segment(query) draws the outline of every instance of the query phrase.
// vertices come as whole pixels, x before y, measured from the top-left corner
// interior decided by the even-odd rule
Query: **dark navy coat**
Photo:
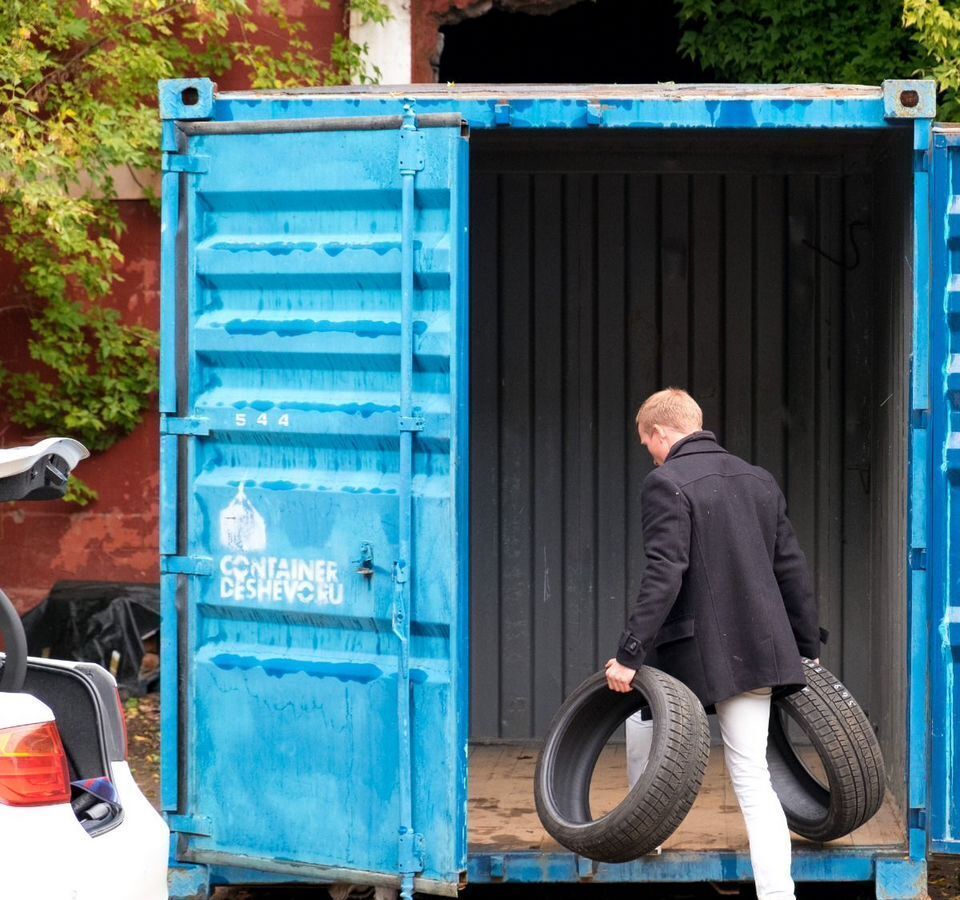
[[[787,515],[784,497],[773,476],[722,449],[711,432],[699,431],[675,443],[663,464],[648,475],[642,489],[642,518],[646,566],[636,603],[619,644],[616,660],[632,669],[648,663],[685,682],[706,706],[758,687],[774,687],[776,694],[790,693],[806,685],[801,657],[818,658],[821,649],[817,605],[806,560]]]

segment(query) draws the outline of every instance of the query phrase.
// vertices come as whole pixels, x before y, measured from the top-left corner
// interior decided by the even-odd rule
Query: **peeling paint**
[[[255,656],[242,656],[234,654],[220,654],[212,658],[212,662],[218,667],[227,671],[237,669],[246,671],[261,669],[269,676],[279,678],[294,674],[303,674],[317,678],[333,677],[343,682],[355,681],[362,683],[368,683],[382,677],[384,673],[380,667],[367,663],[341,663],[274,658],[263,659]]]

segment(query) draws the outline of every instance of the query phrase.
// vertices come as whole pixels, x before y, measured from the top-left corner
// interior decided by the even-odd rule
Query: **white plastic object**
[[[56,454],[65,460],[71,472],[78,463],[89,456],[89,451],[79,442],[71,438],[55,437],[42,440],[32,445],[5,449],[0,449],[0,479],[26,472],[40,459],[50,454]]]

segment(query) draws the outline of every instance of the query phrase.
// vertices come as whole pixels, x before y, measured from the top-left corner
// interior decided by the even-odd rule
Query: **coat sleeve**
[[[820,654],[820,630],[818,626],[818,606],[805,556],[800,546],[793,528],[786,514],[786,502],[781,492],[778,498],[778,520],[774,559],[774,571],[800,654],[808,658],[818,658]]]
[[[642,524],[646,566],[636,602],[620,640],[616,658],[623,665],[635,669],[640,667],[656,635],[679,594],[683,576],[689,565],[691,522],[688,500],[666,475],[654,469],[644,480],[642,494]]]

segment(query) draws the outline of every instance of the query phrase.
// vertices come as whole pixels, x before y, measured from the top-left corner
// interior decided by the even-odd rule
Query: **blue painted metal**
[[[413,346],[415,176],[425,165],[424,138],[417,130],[412,106],[407,105],[399,138],[399,169],[402,183],[401,206],[401,259],[400,282],[401,306],[400,412],[398,425],[400,442],[399,501],[399,556],[394,564],[395,604],[393,615],[393,630],[399,640],[398,683],[399,790],[399,866],[401,877],[401,898],[412,900],[414,875],[423,869],[423,835],[416,832],[413,821],[410,699],[410,562],[412,558],[412,522],[413,434],[422,429],[422,419],[413,415]]]
[[[507,853],[471,853],[469,863],[468,879],[471,884],[628,883],[676,883],[696,881],[743,882],[753,880],[749,857],[744,853],[692,852],[667,852],[620,864],[583,864],[573,853],[523,851]],[[877,882],[878,888],[887,892],[885,896],[899,900],[922,900],[924,893],[903,893],[922,881],[923,862],[913,861],[902,855],[825,849],[794,853],[793,874],[797,882]],[[272,872],[254,868],[255,861],[249,860],[250,868],[212,863],[209,867],[209,885],[262,884],[296,881],[303,883],[328,883],[336,878],[312,877],[299,866],[278,864]]]
[[[211,882],[357,879],[451,891],[465,870],[475,882],[747,880],[749,857],[733,853],[669,853],[621,865],[589,865],[568,853],[467,854],[466,801],[468,480],[467,141],[456,128],[416,128],[409,100],[420,114],[460,114],[472,128],[588,128],[914,129],[913,351],[909,521],[909,844],[901,854],[826,849],[796,854],[798,881],[877,881],[878,896],[907,897],[921,876],[929,826],[935,849],[956,849],[954,670],[960,618],[946,590],[956,575],[948,521],[960,463],[960,387],[951,395],[951,373],[960,372],[960,230],[952,133],[937,132],[933,240],[930,225],[930,82],[889,82],[881,89],[789,86],[454,90],[416,86],[407,93],[361,88],[330,92],[217,94],[205,78],[161,85],[164,148],[161,413],[164,686],[163,803],[178,834],[176,856],[186,867],[198,862]],[[174,119],[265,122],[407,115],[401,130],[184,135]],[[925,792],[929,759],[934,791]]]
[[[173,153],[163,153],[162,168],[164,172],[199,174],[208,171],[209,159],[205,156],[192,156]]]
[[[161,641],[165,668],[169,671],[161,671],[161,808],[166,812],[176,810],[178,803],[179,702],[177,676],[179,670],[178,661],[179,653],[177,595],[178,577],[174,575],[161,575]]]
[[[211,821],[208,817],[172,814],[168,814],[166,817],[168,824],[172,831],[184,833],[208,836],[211,832]]]
[[[930,120],[916,119],[914,123],[913,156],[914,219],[913,228],[913,335],[909,472],[910,496],[907,512],[911,567],[908,577],[908,666],[907,741],[908,844],[911,860],[926,858],[927,761],[929,754],[929,670],[928,639],[929,586],[926,568],[929,522],[928,487],[932,476],[929,437],[930,413],[929,369],[930,347],[930,205],[931,201],[930,160],[932,129]]]
[[[460,566],[466,517],[464,292],[466,137],[457,126],[416,129],[412,109],[403,130],[178,136],[176,156],[207,162],[167,166],[180,200],[164,210],[167,238],[163,258],[169,287],[164,308],[165,365],[173,372],[164,427],[164,651],[184,687],[178,723],[164,720],[164,800],[181,862],[270,869],[282,864],[311,879],[395,880],[408,895],[416,886],[455,890],[466,867],[466,570]],[[365,544],[367,567],[352,563]]]
[[[181,418],[167,415],[162,418],[160,425],[161,434],[168,435],[200,435],[205,436],[210,433],[209,421],[201,417],[191,417]]]
[[[452,536],[456,549],[455,564],[456,608],[462,612],[451,638],[456,644],[456,658],[463,661],[457,703],[464,745],[468,734],[470,685],[469,680],[470,642],[469,638],[470,470],[469,448],[470,444],[469,336],[470,318],[467,299],[469,295],[469,177],[457,177],[454,184],[455,197],[451,205],[450,231],[455,251],[450,256],[452,294],[463,301],[451,305],[451,331],[458,351],[451,356],[451,382],[456,385],[454,414],[457,427],[451,431],[450,458],[456,481],[455,495],[458,499],[458,514],[452,524]],[[465,745],[463,755],[457,759],[457,800],[466,806],[468,794],[468,775]],[[451,169],[457,173],[469,173],[469,142],[462,139],[456,146],[456,156]],[[468,821],[466,813],[457,819],[459,831],[452,837],[458,847],[468,847]]]
[[[598,863],[586,857],[576,855],[575,859],[578,878],[582,881],[592,880],[596,872]]]
[[[179,221],[180,175],[167,169],[162,175],[160,375],[159,382],[159,409],[162,421],[177,414],[177,365],[176,354],[178,313],[177,308],[177,225]],[[178,797],[179,709],[179,618],[176,600],[179,578],[175,575],[161,575],[161,639],[164,661],[161,677],[161,806],[165,811],[176,810]],[[177,517],[178,437],[165,431],[161,424],[160,453],[160,559],[178,553]],[[164,121],[161,146],[166,153],[177,151],[178,145],[174,122]]]
[[[162,80],[159,85],[159,106],[161,118],[165,120],[188,120],[209,118],[213,107],[215,86],[209,79],[197,78]]]
[[[927,896],[927,869],[926,860],[878,859],[875,877],[875,892],[877,900],[924,900]]]
[[[960,760],[956,719],[960,704],[956,674],[960,653],[956,623],[960,621],[960,605],[956,599],[960,569],[959,546],[956,537],[960,480],[960,401],[952,379],[960,349],[960,322],[954,314],[960,271],[960,135],[949,129],[937,129],[934,134],[932,229],[933,288],[930,315],[932,341],[929,362],[932,407],[931,440],[933,475],[930,483],[931,531],[928,559],[931,598],[928,642],[932,663],[930,722],[930,781],[934,788],[930,795],[929,826],[932,847],[938,852],[960,853],[960,800],[957,789]]]
[[[752,870],[748,854],[710,851],[686,852],[666,851],[659,855],[650,855],[628,863],[590,863],[571,853],[555,852],[522,851],[502,854],[471,853],[468,877],[470,883],[574,883],[586,881],[596,883],[675,883],[693,881],[735,882],[752,880]],[[793,863],[793,873],[795,881],[851,881],[864,882],[873,880],[879,856],[875,853],[840,850],[796,851]],[[905,862],[902,856],[893,859],[897,862]]]
[[[212,558],[204,556],[173,556],[161,557],[161,572],[166,574],[212,576],[215,570]]]

